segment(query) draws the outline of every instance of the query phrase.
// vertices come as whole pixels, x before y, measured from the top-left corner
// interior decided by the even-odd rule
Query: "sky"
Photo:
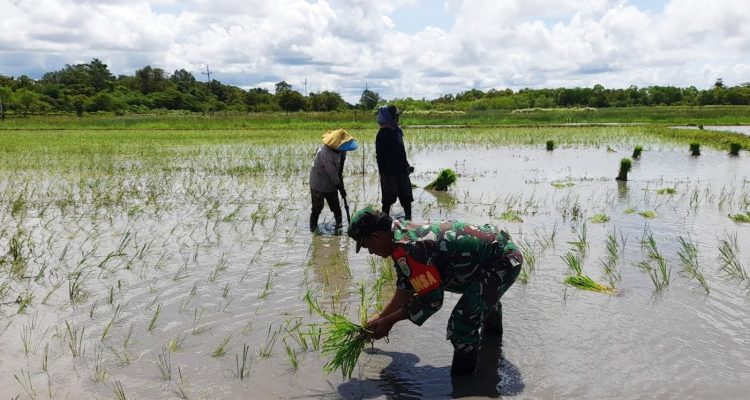
[[[273,91],[274,84],[284,79],[300,92],[338,91],[348,101],[356,104],[365,86],[387,99],[398,97],[428,98],[471,90],[574,87],[590,87],[598,83],[609,88],[661,85],[708,88],[720,77],[729,87],[750,81],[750,0],[301,0],[186,0],[0,0],[0,75],[40,77],[43,73],[99,58],[116,74],[132,75],[147,64],[171,72],[184,68],[203,81],[207,65],[214,79],[244,88],[261,87]]]

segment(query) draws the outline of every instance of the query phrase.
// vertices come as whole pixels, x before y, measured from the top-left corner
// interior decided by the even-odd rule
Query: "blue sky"
[[[107,63],[114,74],[132,74],[147,64],[170,71],[185,69],[204,79],[200,72],[209,64],[215,78],[244,88],[261,87],[272,89],[277,81],[284,79],[302,92],[306,78],[309,92],[325,90],[339,91],[349,101],[356,102],[365,84],[387,98],[412,96],[430,98],[477,88],[482,90],[605,85],[611,87],[665,85],[709,87],[720,77],[730,86],[750,81],[750,8],[745,0],[726,0],[708,3],[700,0],[278,0],[274,1],[196,0],[38,0],[0,0],[0,75],[41,77],[42,73],[98,58]]]

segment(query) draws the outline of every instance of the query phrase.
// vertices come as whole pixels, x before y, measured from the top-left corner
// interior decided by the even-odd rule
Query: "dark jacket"
[[[407,160],[403,137],[403,131],[399,128],[384,127],[378,131],[376,139],[376,157],[380,175],[394,176],[404,174],[409,175],[409,164]]]

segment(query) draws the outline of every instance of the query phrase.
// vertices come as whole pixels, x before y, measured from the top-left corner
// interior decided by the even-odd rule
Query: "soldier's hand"
[[[388,335],[393,326],[393,324],[389,319],[385,318],[379,318],[371,320],[368,323],[366,328],[372,332],[371,338],[375,340],[380,339]]]

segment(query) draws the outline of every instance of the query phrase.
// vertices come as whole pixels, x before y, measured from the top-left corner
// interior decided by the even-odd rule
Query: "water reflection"
[[[500,339],[491,338],[483,341],[476,373],[470,376],[452,377],[449,366],[437,367],[429,365],[418,366],[420,358],[413,353],[391,352],[374,349],[368,352],[375,357],[385,356],[391,358],[390,364],[384,367],[375,379],[352,379],[340,385],[337,389],[339,396],[348,399],[370,399],[384,396],[389,399],[457,398],[475,397],[494,398],[517,395],[523,392],[525,386],[520,372],[513,363],[503,357]]]
[[[351,282],[351,273],[348,260],[346,247],[347,243],[347,237],[340,235],[320,235],[316,234],[312,236],[309,254],[309,264],[313,269],[316,281],[324,286],[326,290],[333,293],[337,292],[345,294]]]

